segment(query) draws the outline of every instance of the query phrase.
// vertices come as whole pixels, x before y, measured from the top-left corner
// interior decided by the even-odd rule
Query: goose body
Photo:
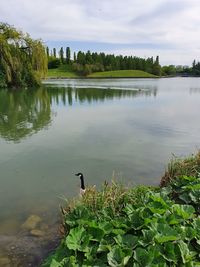
[[[86,191],[84,181],[84,177],[82,173],[76,173],[78,174],[74,174],[79,177],[81,182],[80,191],[80,196],[82,196],[85,192]]]

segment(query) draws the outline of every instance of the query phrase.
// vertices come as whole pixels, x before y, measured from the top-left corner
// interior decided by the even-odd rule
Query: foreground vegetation
[[[41,78],[44,78],[47,72],[47,57],[45,52],[45,48],[40,40],[35,40],[31,39],[29,35],[25,34],[11,26],[5,23],[0,23],[0,88],[12,87],[16,88],[23,87],[30,87],[39,86]]]
[[[56,252],[47,259],[43,266],[61,267],[62,266],[110,266],[114,267],[119,266],[127,266],[142,267],[149,266],[154,267],[177,266],[200,266],[200,212],[199,208],[200,200],[200,153],[188,159],[172,161],[161,182],[162,186],[157,188],[142,186],[128,189],[119,184],[113,183],[109,186],[106,182],[100,192],[92,187],[87,189],[86,193],[82,198],[71,201],[63,211],[63,219],[64,235],[61,243]]]

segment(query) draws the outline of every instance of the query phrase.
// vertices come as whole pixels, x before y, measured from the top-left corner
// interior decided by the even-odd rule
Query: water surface
[[[69,198],[78,194],[79,188],[79,179],[73,174],[80,171],[85,174],[87,184],[100,186],[104,180],[109,180],[113,176],[127,184],[158,184],[168,161],[172,155],[183,156],[195,152],[200,146],[199,134],[200,130],[199,114],[200,110],[200,78],[173,78],[171,79],[116,79],[66,80],[47,80],[42,88],[15,92],[0,90],[0,258],[13,253],[7,237],[15,239],[19,235],[25,239],[32,238],[29,232],[23,232],[21,226],[31,214],[39,215],[42,219],[43,223],[49,225],[49,228],[56,227],[58,220],[58,205],[64,195]],[[33,257],[42,257],[38,252]],[[33,262],[33,258],[29,259],[29,263]],[[21,254],[16,249],[16,253]]]

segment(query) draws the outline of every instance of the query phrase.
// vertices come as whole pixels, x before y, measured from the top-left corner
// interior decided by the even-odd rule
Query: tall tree
[[[56,59],[57,56],[56,55],[56,48],[53,48],[53,55]]]
[[[76,52],[74,52],[73,61],[76,62]]]
[[[71,63],[71,57],[70,59],[71,55],[70,47],[67,47],[66,50],[66,63],[69,64]]]
[[[62,65],[64,62],[64,51],[62,46],[59,53],[60,54],[60,58]]]
[[[46,53],[48,58],[49,58],[49,47],[47,45],[46,49]]]

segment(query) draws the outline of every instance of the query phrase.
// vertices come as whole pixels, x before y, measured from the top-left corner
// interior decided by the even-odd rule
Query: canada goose
[[[81,181],[80,193],[81,197],[85,192],[86,191],[84,183],[84,177],[82,173],[79,173],[75,174],[77,177],[78,175]]]

